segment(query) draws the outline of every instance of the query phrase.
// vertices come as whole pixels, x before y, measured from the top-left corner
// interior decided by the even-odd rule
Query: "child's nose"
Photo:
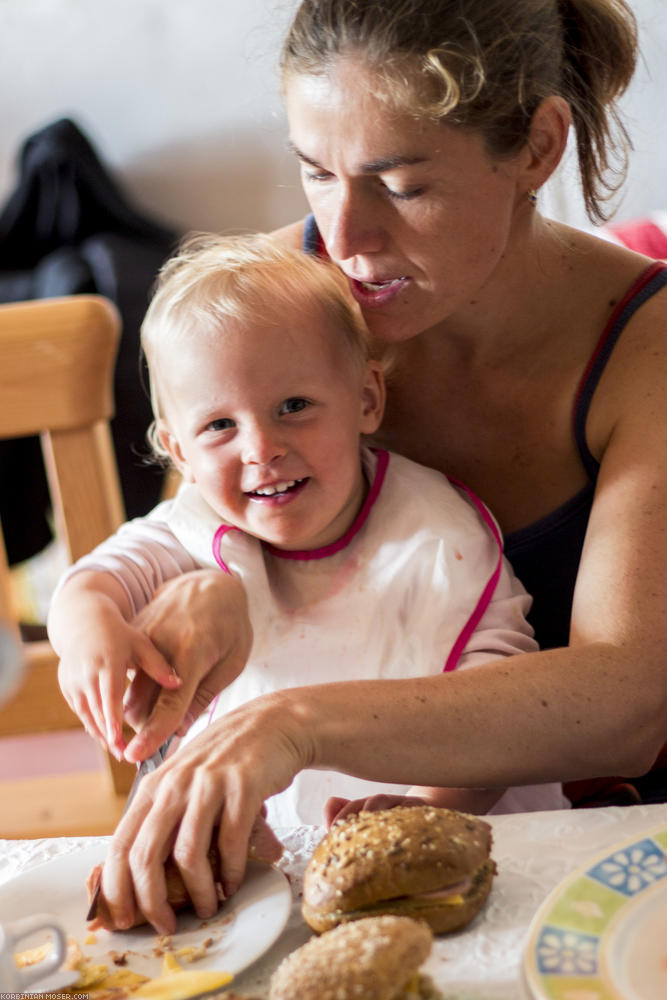
[[[285,455],[287,450],[286,446],[282,438],[274,428],[257,426],[247,431],[244,437],[242,452],[242,461],[246,464],[268,465]]]

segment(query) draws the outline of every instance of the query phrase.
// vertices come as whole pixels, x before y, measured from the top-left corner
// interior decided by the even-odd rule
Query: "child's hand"
[[[332,797],[326,802],[324,811],[325,815],[325,822],[328,828],[336,821],[363,811],[377,811],[389,809],[399,806],[432,804],[426,798],[415,795],[392,795],[379,793],[369,797],[353,800],[337,797]]]
[[[86,601],[76,622],[71,622],[66,639],[59,643],[59,681],[63,694],[73,711],[78,715],[87,731],[119,759],[123,757],[126,745],[122,731],[124,711],[123,702],[128,676],[147,675],[159,686],[171,689],[179,687],[181,682],[166,660],[143,632],[125,620],[116,605],[103,597]]]

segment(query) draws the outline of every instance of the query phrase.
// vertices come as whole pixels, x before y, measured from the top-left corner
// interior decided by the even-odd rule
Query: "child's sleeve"
[[[457,665],[457,669],[478,665],[498,657],[510,656],[517,653],[536,652],[539,647],[534,638],[534,632],[526,617],[532,604],[532,599],[514,573],[509,561],[503,556],[499,579],[492,598],[463,651]]]
[[[166,522],[166,517],[173,501],[169,500],[160,504],[146,517],[137,518],[123,524],[115,534],[103,542],[68,569],[59,581],[56,592],[75,574],[84,570],[90,570],[109,573],[120,583],[128,596],[134,616],[150,601],[159,587],[170,579],[201,567],[177,539]]]

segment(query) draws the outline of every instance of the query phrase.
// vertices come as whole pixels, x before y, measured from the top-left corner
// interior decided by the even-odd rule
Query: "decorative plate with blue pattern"
[[[660,829],[621,844],[578,869],[564,880],[546,899],[531,924],[523,965],[525,980],[535,1000],[665,1000],[667,996],[667,829]]]

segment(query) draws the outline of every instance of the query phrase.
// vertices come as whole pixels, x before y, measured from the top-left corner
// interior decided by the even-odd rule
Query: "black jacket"
[[[72,121],[63,118],[32,134],[21,148],[18,183],[0,214],[0,303],[79,293],[100,293],[116,303],[124,325],[115,374],[116,415],[111,426],[128,517],[148,512],[158,499],[162,481],[158,470],[144,461],[148,453],[144,435],[152,417],[139,352],[139,329],[158,269],[177,242],[179,234],[136,211],[103,166],[88,139]],[[38,439],[24,439],[18,442],[0,441],[0,511],[10,564],[39,552],[51,538],[48,520],[49,502]]]

